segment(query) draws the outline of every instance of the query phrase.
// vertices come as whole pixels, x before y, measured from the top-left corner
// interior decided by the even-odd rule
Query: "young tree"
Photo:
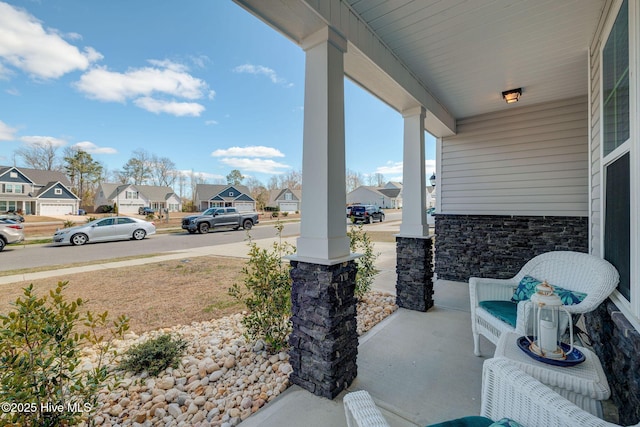
[[[235,169],[234,168],[226,177],[228,186],[229,185],[241,185],[245,177],[243,176],[239,170]]]
[[[77,195],[80,197],[82,206],[89,198],[88,190],[90,189],[91,184],[96,184],[102,175],[103,167],[99,162],[95,161],[89,153],[78,148],[70,147],[65,150],[64,167],[68,176]]]
[[[361,173],[357,172],[347,169],[346,174],[346,189],[347,193],[351,192],[363,184],[363,177]]]
[[[249,189],[251,197],[256,199],[257,209],[262,211],[268,202],[269,196],[269,192],[265,186],[257,178],[251,177],[247,179],[246,185]]]
[[[131,157],[123,167],[123,170],[120,172],[121,176],[120,180],[126,183],[131,183],[135,185],[139,185],[144,184],[150,180],[152,176],[152,164],[151,157],[144,149],[138,149],[133,152]]]

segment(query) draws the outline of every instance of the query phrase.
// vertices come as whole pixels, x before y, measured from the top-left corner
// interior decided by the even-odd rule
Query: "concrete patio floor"
[[[478,415],[480,411],[481,373],[483,361],[493,354],[494,348],[487,340],[482,341],[482,348],[486,357],[474,357],[471,331],[468,289],[467,283],[437,281],[435,285],[435,307],[424,313],[400,309],[360,338],[357,357],[358,376],[348,389],[334,400],[318,397],[294,385],[271,403],[241,423],[241,427],[302,426],[308,427],[346,426],[342,398],[347,392],[365,390],[369,392],[392,427],[419,426],[468,415]],[[381,271],[373,287],[377,290],[394,292],[395,276],[390,281],[391,271],[385,267],[392,261],[381,255],[378,264]],[[395,254],[393,254],[393,272],[395,275]],[[392,255],[387,249],[384,254]]]

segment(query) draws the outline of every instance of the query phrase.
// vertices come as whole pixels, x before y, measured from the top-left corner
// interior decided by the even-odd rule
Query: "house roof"
[[[74,198],[78,200],[79,200],[79,197],[74,194],[65,186],[60,182],[58,181],[53,181],[48,183],[39,189],[36,194],[33,195],[36,197],[40,197],[53,188],[59,186],[59,185],[63,186],[66,191]]]
[[[51,182],[59,182],[66,187],[70,187],[71,183],[67,177],[63,172],[59,171],[40,170],[28,168],[8,166],[0,166],[0,177],[5,173],[14,168],[23,174],[35,184],[39,186],[45,185]]]
[[[102,183],[101,186],[106,199],[116,199],[116,191],[123,192],[127,188],[133,188],[145,197],[151,201],[163,201],[168,199],[172,195],[176,193],[170,187],[166,186],[138,185],[130,184]]]
[[[401,191],[401,188],[378,188],[378,191],[387,197],[392,198],[397,198]]]
[[[270,190],[269,195],[269,200],[267,206],[271,207],[276,205],[278,201],[285,201],[284,196],[285,192],[289,192],[293,194],[293,201],[300,201],[302,198],[302,190],[293,190],[286,188],[284,189],[278,189]]]
[[[232,185],[224,184],[226,185],[216,184],[196,184],[196,192],[198,201],[205,200],[210,200],[216,196],[223,192],[230,187],[232,187],[236,189],[240,192],[244,194],[250,195],[250,191],[247,186],[241,185]],[[234,200],[238,197],[236,196],[230,198],[220,198],[223,199],[227,199]]]
[[[589,64],[589,49],[600,25],[602,12],[613,3],[606,0],[563,1],[547,0],[516,2],[509,0],[481,0],[467,1],[411,0],[394,1],[346,0],[331,2],[329,8],[325,3],[300,0],[265,2],[261,0],[233,0],[299,45],[328,25],[347,38],[348,47],[344,59],[345,75],[400,112],[422,105],[428,110],[424,125],[435,136],[446,136],[456,132],[456,120],[510,108],[502,98],[500,92],[521,87],[523,91],[518,105],[529,105],[586,95],[589,89],[586,70]]]

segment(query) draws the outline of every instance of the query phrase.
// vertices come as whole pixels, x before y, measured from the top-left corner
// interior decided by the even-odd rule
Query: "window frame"
[[[640,198],[637,194],[640,190],[640,152],[639,131],[640,121],[638,117],[640,110],[640,79],[638,75],[640,68],[640,45],[638,38],[640,31],[640,7],[637,2],[627,0],[628,4],[629,76],[629,138],[605,156],[604,137],[604,58],[603,53],[613,29],[617,17],[623,4],[624,0],[617,0],[613,6],[605,27],[601,35],[599,55],[600,59],[600,92],[599,96],[600,114],[600,187],[601,191],[600,204],[600,252],[604,258],[605,248],[606,185],[606,179],[607,167],[629,152],[630,162],[629,171],[630,201],[630,300],[627,299],[616,289],[610,297],[618,307],[640,332],[640,263],[640,238],[638,234],[640,227],[640,219],[637,215],[640,211]]]

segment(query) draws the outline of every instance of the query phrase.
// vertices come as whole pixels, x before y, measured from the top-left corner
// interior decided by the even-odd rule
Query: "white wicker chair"
[[[349,393],[344,396],[343,401],[348,427],[390,427],[367,391],[363,390]]]
[[[523,372],[507,359],[501,358],[493,358],[485,361],[483,367],[481,415],[495,420],[505,418],[511,419],[527,427],[619,427],[618,425],[607,422],[583,410],[534,378]],[[639,423],[634,427],[640,427]]]
[[[481,301],[497,300],[506,301],[510,300],[521,279],[527,275],[570,290],[586,293],[587,297],[579,304],[564,306],[570,313],[584,313],[592,311],[606,299],[617,286],[619,275],[616,269],[607,261],[595,256],[583,253],[567,251],[557,251],[541,254],[528,261],[512,279],[499,279],[470,277],[469,282],[471,318],[474,343],[474,354],[480,356],[480,335],[484,336],[495,345],[503,332],[515,330],[524,335],[528,325],[529,301],[518,302],[516,328],[495,317],[479,305]]]

